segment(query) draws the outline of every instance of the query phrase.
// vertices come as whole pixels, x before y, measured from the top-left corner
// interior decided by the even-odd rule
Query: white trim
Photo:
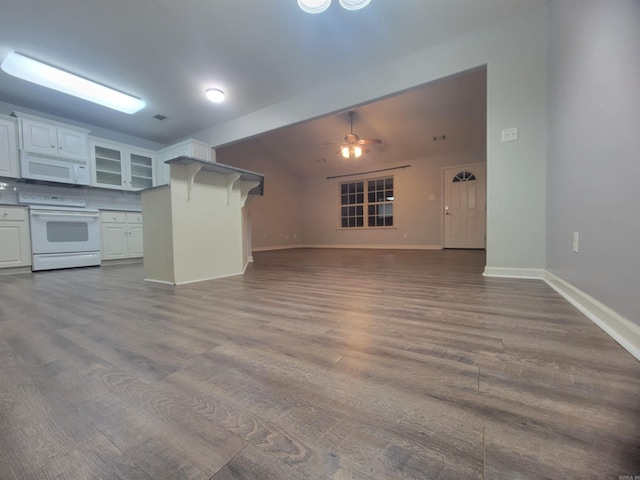
[[[168,285],[174,285],[174,283],[172,282],[160,280],[148,278],[144,278],[144,281],[161,284]]]
[[[632,355],[640,361],[640,326],[623,317],[608,307],[584,292],[550,272],[545,270],[543,279],[546,283],[603,330]]]
[[[29,264],[29,266],[22,266],[14,267],[0,268],[0,275],[4,275],[21,274],[27,273],[31,274],[32,272],[32,268]]]
[[[240,272],[224,275],[204,278],[186,281],[180,282],[175,282],[146,278],[143,280],[150,282],[169,285],[178,286],[183,285],[205,281],[225,278],[235,276],[241,275],[245,272]]]
[[[529,268],[496,267],[485,266],[483,276],[489,277],[506,278],[529,279],[537,279],[542,280],[544,277],[545,269]]]
[[[275,250],[283,250],[290,249],[305,248],[305,246],[303,245],[282,245],[278,246],[274,246],[256,247],[252,247],[252,252],[270,251]]]
[[[389,245],[337,244],[318,244],[304,245],[300,244],[301,245],[262,247],[254,247],[252,251],[255,252],[292,249],[310,248],[323,249],[377,249],[400,250],[442,250],[442,245]]]
[[[443,250],[441,245],[368,245],[356,244],[313,244],[311,245],[306,245],[302,248],[343,249],[377,249],[400,250]]]
[[[218,276],[209,277],[191,280],[180,282],[173,283],[177,286],[205,281],[226,278],[241,275],[245,272],[242,271],[240,272],[234,273]]]
[[[535,279],[542,280],[599,327],[639,361],[640,359],[640,326],[627,319],[584,292],[545,269],[526,268],[492,267],[486,266],[483,275],[489,277],[523,279]]]

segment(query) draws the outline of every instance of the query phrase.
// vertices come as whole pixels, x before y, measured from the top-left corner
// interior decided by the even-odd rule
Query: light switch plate
[[[510,128],[506,128],[502,130],[502,142],[506,142],[517,141],[518,139],[518,128],[516,127],[512,127]]]

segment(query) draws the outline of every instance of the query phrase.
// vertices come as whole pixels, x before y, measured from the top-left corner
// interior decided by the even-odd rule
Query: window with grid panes
[[[372,227],[388,227],[393,226],[393,206],[394,196],[393,177],[374,179],[340,184],[341,204],[341,228]]]
[[[341,224],[342,228],[359,227],[364,227],[364,182],[360,181],[341,184]]]

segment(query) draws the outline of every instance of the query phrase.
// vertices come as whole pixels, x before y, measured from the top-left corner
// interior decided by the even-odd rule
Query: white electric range
[[[18,199],[20,203],[29,205],[29,210],[32,256],[32,271],[92,266],[97,266],[101,265],[100,244],[100,225],[99,210],[87,207],[84,198],[67,196],[25,192],[19,192]]]

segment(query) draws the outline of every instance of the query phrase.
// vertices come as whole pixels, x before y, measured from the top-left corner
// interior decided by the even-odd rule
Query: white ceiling
[[[355,108],[353,131],[363,138],[378,138],[382,140],[381,144],[366,145],[371,151],[360,159],[345,160],[338,151],[344,137],[350,130],[350,119],[347,111],[284,128],[250,139],[217,149],[217,161],[227,164],[243,164],[243,160],[249,159],[268,162],[277,162],[295,175],[301,177],[318,174],[331,176],[371,169],[380,169],[402,162],[465,151],[486,149],[486,69],[482,68],[429,84],[395,96]]]
[[[337,79],[368,70],[537,6],[547,0],[374,0],[362,11],[345,11],[335,0],[328,11],[315,15],[302,12],[292,0],[0,0],[0,59],[12,50],[49,63],[144,99],[148,106],[134,115],[126,115],[27,83],[0,72],[0,101],[161,143],[167,144],[333,82]],[[376,108],[358,111],[354,130],[364,136],[374,136],[384,139],[383,152],[398,140],[401,127],[408,131],[409,118],[398,118],[392,124],[374,116]],[[337,118],[336,128],[314,132],[313,142],[341,141],[347,116]],[[208,102],[203,95],[206,87],[220,87],[227,93],[227,102],[219,105]],[[435,122],[433,127],[448,126],[446,119]],[[151,118],[156,114],[167,115],[166,121]],[[431,129],[423,127],[421,133],[432,135]],[[398,112],[410,113],[405,105]]]

